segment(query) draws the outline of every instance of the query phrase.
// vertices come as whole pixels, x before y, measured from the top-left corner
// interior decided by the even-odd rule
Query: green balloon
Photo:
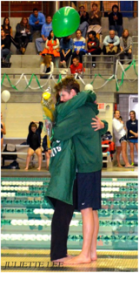
[[[79,15],[77,11],[71,7],[62,7],[64,8],[60,8],[54,15],[52,21],[52,28],[55,36],[58,37],[65,37],[70,35],[74,33],[78,28],[80,23],[80,19]]]

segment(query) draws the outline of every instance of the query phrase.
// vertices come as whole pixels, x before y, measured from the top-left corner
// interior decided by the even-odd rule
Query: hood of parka
[[[68,101],[66,102],[60,103],[56,108],[56,121],[59,121],[59,118],[64,118],[69,114],[76,109],[80,108],[85,105],[92,107],[92,108],[96,114],[96,115],[99,113],[98,109],[98,105],[95,103],[94,102],[96,99],[96,95],[94,92],[90,91],[82,91],[84,92],[79,92],[78,94]]]

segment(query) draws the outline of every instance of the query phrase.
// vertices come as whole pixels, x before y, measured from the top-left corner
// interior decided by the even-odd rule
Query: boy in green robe
[[[63,210],[63,219],[61,213],[66,201],[61,200],[55,197],[55,210],[52,222],[52,233],[51,256],[51,260],[65,261],[69,264],[87,263],[97,259],[96,254],[96,244],[99,224],[97,210],[101,208],[101,180],[102,158],[101,139],[101,135],[106,132],[108,127],[105,121],[101,122],[96,116],[98,113],[95,94],[90,92],[79,92],[80,87],[77,81],[72,77],[67,77],[60,82],[55,88],[60,97],[62,110],[60,122],[57,122],[54,128],[54,134],[53,139],[59,142],[66,143],[72,140],[72,154],[74,153],[77,170],[78,210],[81,211],[83,222],[83,248],[80,255],[67,261],[66,247],[64,253],[54,258],[52,249],[55,244],[55,252],[59,250],[66,243],[67,245],[68,229],[64,235],[63,230],[64,223],[69,230],[69,224],[72,217],[72,212],[66,225],[66,214],[71,210],[71,206],[74,211],[74,203],[70,204],[67,203],[66,209]],[[48,192],[46,195],[53,198],[52,191],[52,185],[51,188],[51,192],[48,186]],[[95,121],[91,128],[92,116]],[[71,189],[73,189],[73,181],[72,179]],[[65,177],[68,169],[65,168]],[[62,187],[66,190],[66,185]],[[92,127],[96,127],[96,129],[92,129]],[[99,132],[98,129],[102,129]]]

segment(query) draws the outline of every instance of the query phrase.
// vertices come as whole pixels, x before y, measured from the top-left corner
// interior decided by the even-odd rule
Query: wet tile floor
[[[97,255],[98,257],[97,261],[88,264],[84,264],[72,266],[64,266],[61,264],[54,264],[50,261],[49,250],[19,249],[1,249],[1,271],[4,272],[138,272],[138,251],[97,251]],[[70,255],[77,255],[80,251],[69,250],[68,253]]]

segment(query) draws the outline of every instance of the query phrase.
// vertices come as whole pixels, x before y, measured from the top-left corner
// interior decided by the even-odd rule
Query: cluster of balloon
[[[9,100],[11,95],[9,91],[8,90],[4,90],[1,95],[1,97],[3,101],[3,102],[7,103]]]
[[[47,90],[42,93],[42,97],[41,102],[42,107],[45,114],[45,118],[44,116],[45,122],[45,127],[47,135],[49,138],[50,140],[52,129],[52,127],[54,119],[55,104],[53,102],[53,98],[52,100],[50,89],[48,88]]]
[[[78,29],[80,22],[80,18],[78,13],[74,8],[70,7],[62,7],[64,8],[60,8],[54,15],[52,21],[52,26],[54,34],[57,37],[65,37],[70,35],[74,33]]]

